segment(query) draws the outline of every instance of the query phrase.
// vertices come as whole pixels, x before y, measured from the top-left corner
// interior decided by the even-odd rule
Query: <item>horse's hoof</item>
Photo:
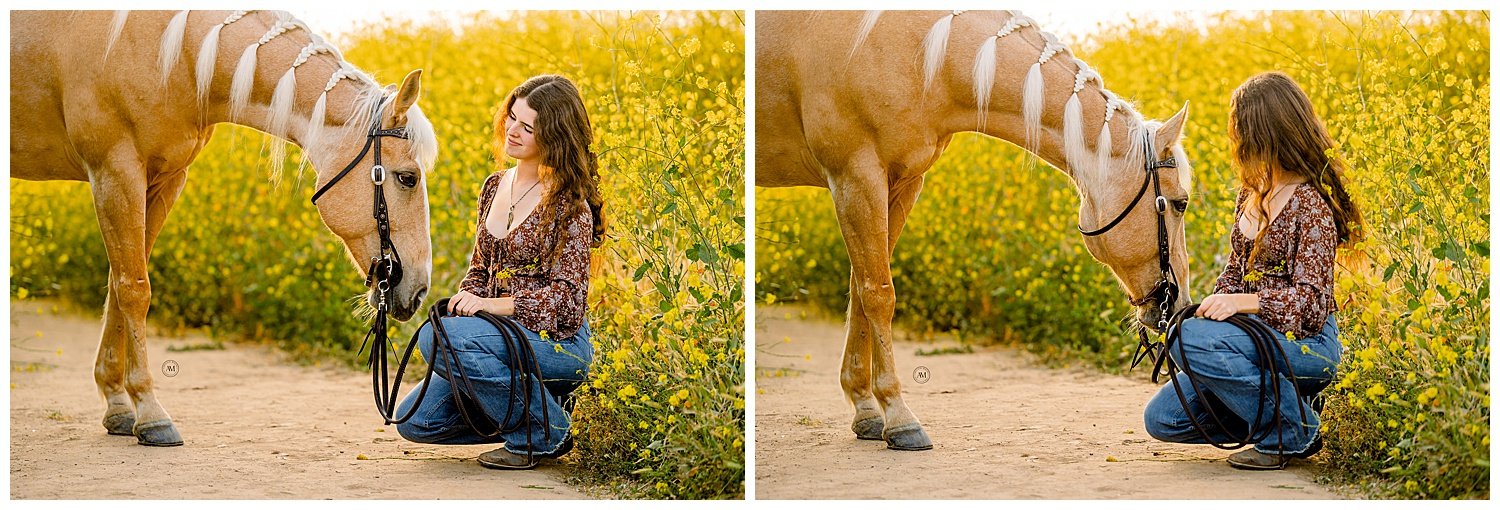
[[[163,420],[137,426],[134,431],[138,439],[138,444],[148,446],[158,446],[167,447],[184,445],[183,440],[172,422],[168,420]]]
[[[134,436],[133,430],[135,418],[133,413],[128,412],[105,416],[103,423],[109,435]]]
[[[879,440],[883,439],[882,433],[884,428],[884,423],[882,418],[878,417],[874,417],[857,421],[853,424],[852,429],[855,433],[858,439],[867,440]]]
[[[913,451],[930,450],[933,446],[931,440],[920,425],[916,425],[909,428],[887,432],[884,438],[889,449],[905,451]]]

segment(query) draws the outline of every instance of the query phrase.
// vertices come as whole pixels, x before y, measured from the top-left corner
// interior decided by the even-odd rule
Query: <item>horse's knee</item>
[[[122,275],[111,282],[110,290],[119,309],[128,314],[144,314],[149,305],[151,297],[151,285],[148,278]]]
[[[888,281],[882,282],[868,279],[859,282],[858,289],[861,310],[872,318],[881,318],[887,320],[893,316],[895,305],[895,293],[893,285]]]

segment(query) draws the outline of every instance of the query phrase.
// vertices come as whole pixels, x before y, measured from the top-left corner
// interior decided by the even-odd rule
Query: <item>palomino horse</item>
[[[254,11],[14,12],[12,17],[11,176],[29,180],[77,180],[90,182],[110,267],[102,336],[96,360],[95,381],[108,404],[103,423],[110,434],[136,436],[140,445],[181,446],[182,438],[156,398],[146,356],[146,319],[151,296],[147,259],[171,207],[181,192],[191,162],[208,141],[217,123],[227,122],[259,129],[302,147],[320,186],[361,155],[372,122],[386,128],[406,127],[406,139],[390,139],[380,151],[395,186],[382,185],[390,217],[389,242],[405,261],[404,279],[393,289],[391,311],[400,321],[411,317],[427,291],[431,271],[428,208],[423,175],[436,161],[437,145],[432,126],[415,104],[420,94],[420,71],[409,73],[399,90],[384,87],[343,60],[339,52],[287,13]],[[341,240],[362,274],[366,263],[382,254],[382,242],[372,213],[376,182],[370,177],[347,180],[329,189],[316,206],[325,225]],[[372,176],[368,157],[356,175]],[[281,158],[277,149],[272,157],[278,171]],[[207,176],[236,180],[245,176]],[[376,306],[373,287],[367,299]]]
[[[923,177],[957,132],[975,131],[1019,144],[1071,177],[1081,198],[1080,225],[1094,229],[1127,211],[1117,226],[1101,236],[1084,238],[1090,254],[1110,267],[1141,316],[1160,317],[1162,304],[1152,299],[1160,282],[1171,281],[1181,289],[1189,288],[1182,213],[1187,204],[1191,173],[1178,140],[1187,114],[1186,106],[1165,123],[1143,120],[1133,107],[1103,88],[1102,79],[1053,37],[1036,29],[1029,18],[1013,12],[924,11],[920,12],[761,12],[757,17],[756,68],[756,185],[769,187],[812,186],[829,187],[852,267],[847,336],[841,371],[841,387],[855,408],[853,431],[862,439],[884,439],[893,450],[931,449],[930,439],[903,400],[892,357],[891,326],[896,299],[889,266],[894,247],[923,182]],[[1159,173],[1160,193],[1172,206],[1128,208],[1146,178],[1144,147],[1155,147],[1152,161],[1175,155],[1178,171]],[[1158,259],[1158,207],[1164,219],[1161,237],[1168,239],[1172,277],[1166,277],[1166,255]],[[1176,295],[1166,307],[1174,310],[1189,303],[1188,295]]]

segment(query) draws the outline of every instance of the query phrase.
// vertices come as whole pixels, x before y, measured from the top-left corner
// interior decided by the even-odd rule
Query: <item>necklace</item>
[[[509,207],[506,224],[507,232],[513,229],[511,225],[513,220],[514,211],[520,200],[528,196],[530,192],[534,190],[540,183],[540,179],[529,188],[518,198],[513,198]]]
[[[1272,193],[1269,200],[1273,200],[1284,192],[1288,189],[1294,188],[1298,183],[1290,183],[1282,185]]]

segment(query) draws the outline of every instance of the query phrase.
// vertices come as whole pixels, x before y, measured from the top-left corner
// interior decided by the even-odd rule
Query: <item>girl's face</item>
[[[534,134],[534,129],[537,112],[528,105],[526,98],[517,98],[510,110],[510,114],[505,121],[505,134],[506,138],[505,151],[508,156],[519,161],[537,159],[541,157],[541,151]]]

